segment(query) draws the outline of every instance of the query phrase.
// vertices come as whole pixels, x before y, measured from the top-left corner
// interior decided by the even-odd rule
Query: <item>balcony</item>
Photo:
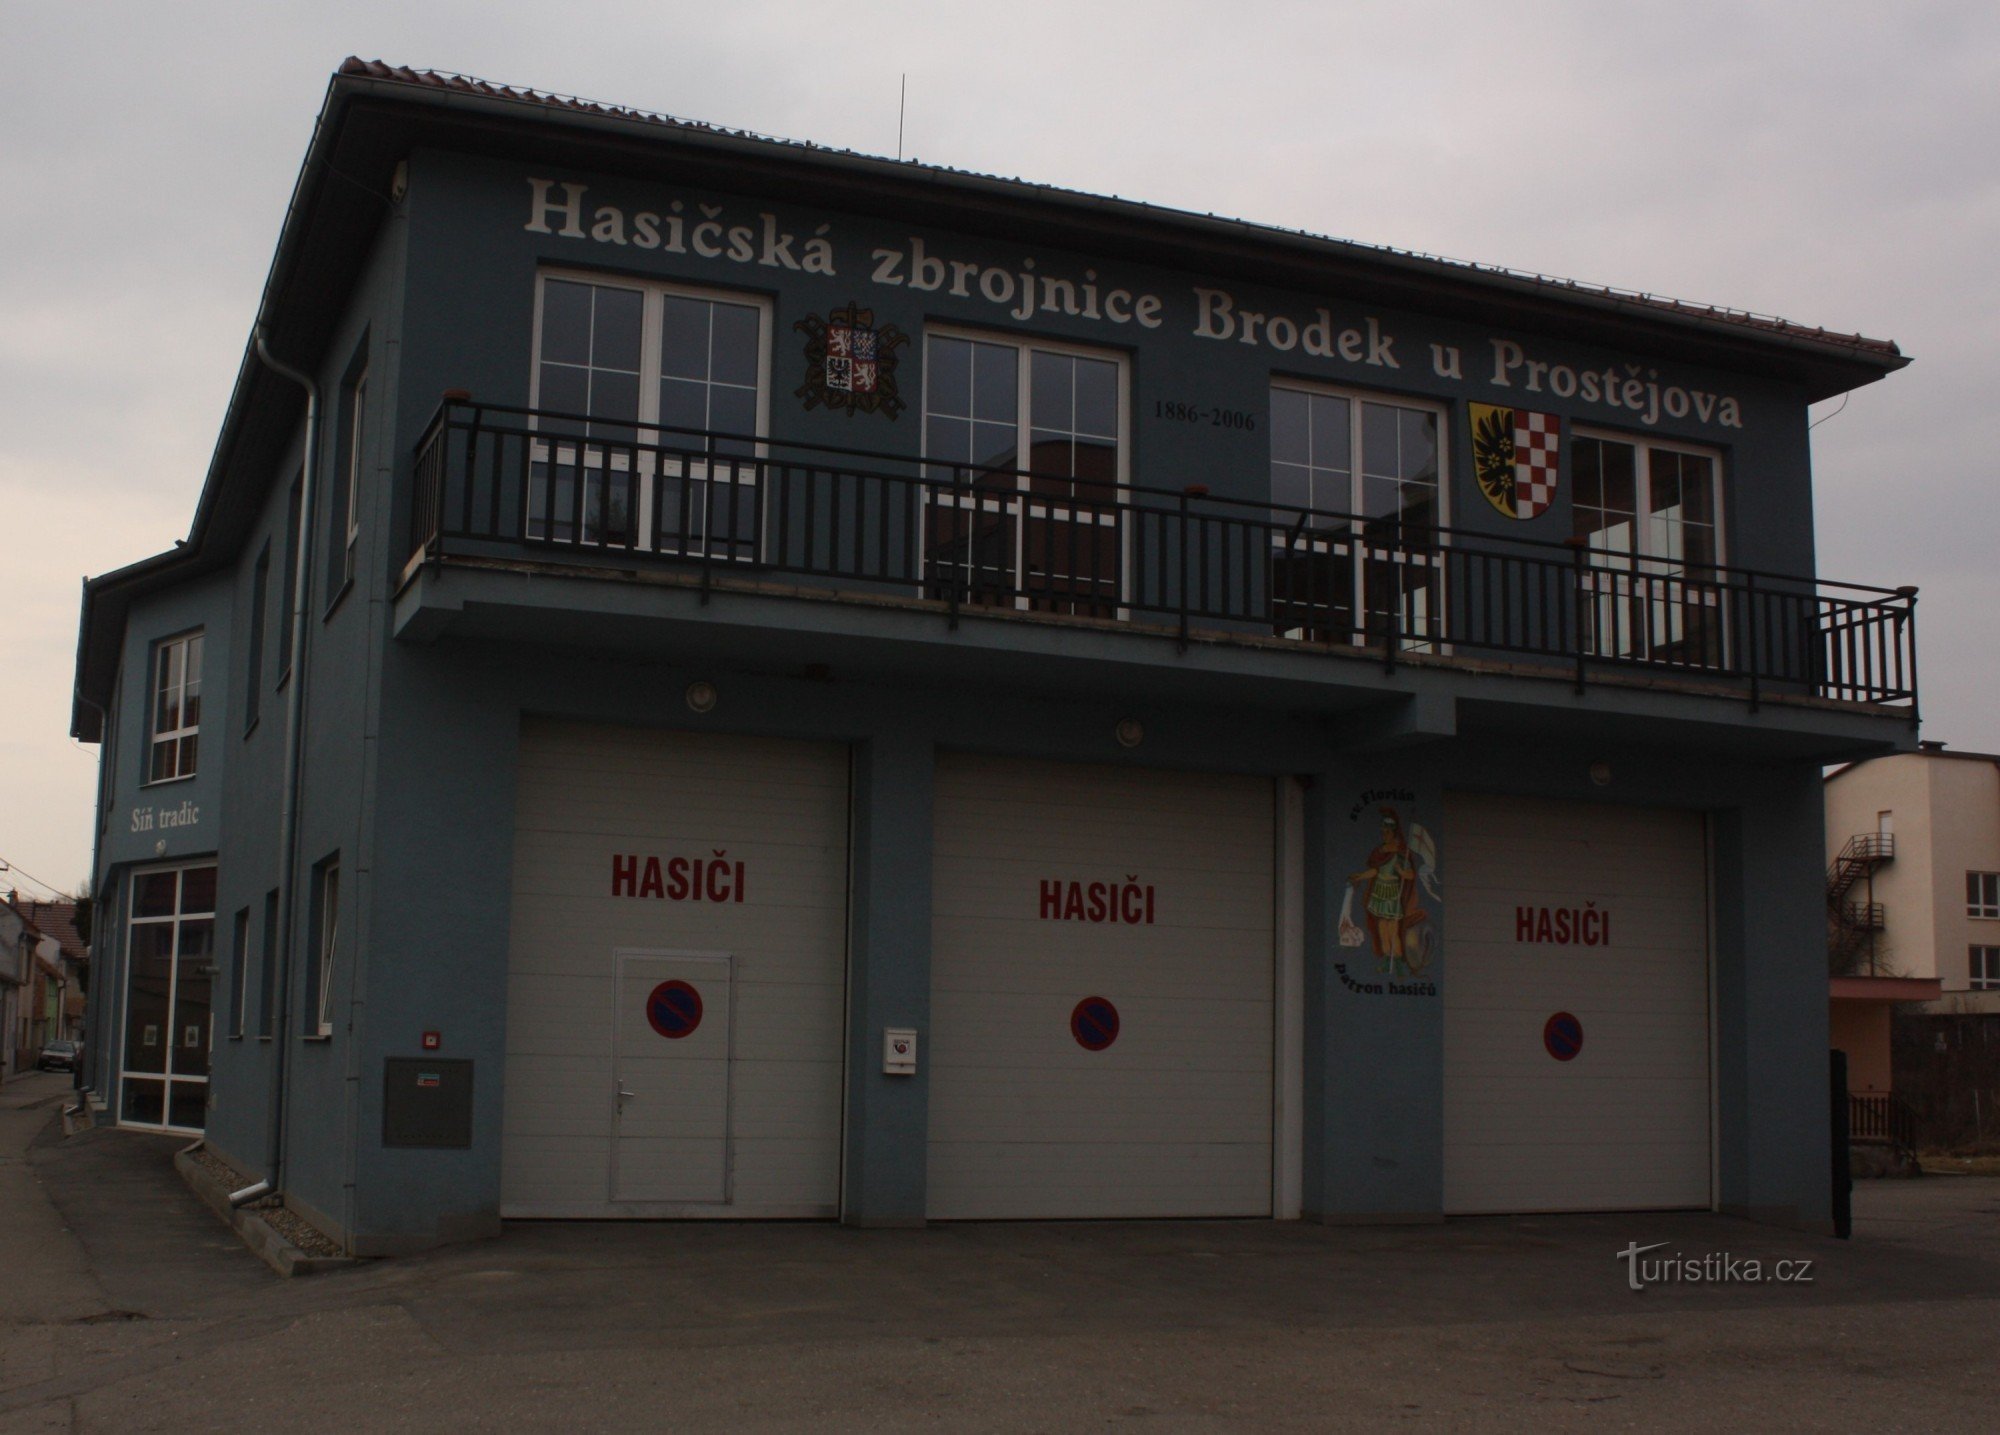
[[[418,444],[408,582],[429,563],[520,566],[606,576],[648,574],[711,593],[773,590],[931,613],[953,629],[971,614],[1166,636],[1179,642],[1256,644],[1372,662],[1392,675],[1400,665],[1508,669],[1559,677],[1580,692],[1601,682],[1687,689],[1748,704],[1817,699],[1857,711],[1916,716],[1915,590],[1874,588],[1444,528],[1426,523],[1220,497],[1199,486],[1173,491],[1115,484],[1104,478],[923,462],[902,456],[744,436],[615,424],[581,415],[480,404],[449,395]]]

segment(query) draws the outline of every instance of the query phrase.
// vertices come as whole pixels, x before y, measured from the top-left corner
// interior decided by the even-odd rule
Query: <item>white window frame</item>
[[[1028,522],[1052,517],[1054,510],[1047,502],[1035,503],[1029,471],[1032,443],[1032,354],[1039,352],[1112,363],[1116,370],[1117,401],[1115,503],[1120,510],[1129,500],[1132,440],[1131,364],[1129,354],[1121,350],[1026,334],[939,323],[924,326],[923,387],[919,407],[920,448],[925,466],[957,462],[934,457],[928,450],[931,340],[938,338],[1008,347],[1016,350],[1016,437],[1014,486],[1009,490],[982,489],[948,501],[930,492],[927,506],[952,503],[968,513],[1004,514],[1014,518],[1013,608],[1029,610],[1033,602],[1025,590]],[[1098,526],[1120,526],[1118,620],[1129,618],[1132,532],[1116,512],[1096,518]],[[929,512],[918,523],[918,574],[928,583]]]
[[[1438,609],[1422,620],[1441,629],[1451,606],[1445,590],[1446,568],[1442,551],[1449,539],[1451,488],[1450,405],[1421,397],[1320,382],[1273,374],[1268,381],[1265,410],[1267,433],[1275,434],[1270,392],[1283,390],[1313,397],[1341,399],[1350,405],[1348,491],[1346,505],[1337,511],[1349,516],[1343,529],[1307,529],[1300,535],[1307,540],[1304,552],[1330,555],[1338,542],[1349,543],[1354,558],[1350,610],[1354,617],[1348,639],[1356,644],[1366,641],[1368,620],[1366,577],[1369,548],[1366,539],[1365,495],[1363,405],[1372,404],[1427,413],[1436,421],[1437,481],[1433,549],[1428,555],[1407,555],[1394,560],[1433,570]],[[1406,633],[1399,644],[1402,650],[1443,653],[1450,649],[1437,635],[1415,638]],[[1305,629],[1288,629],[1282,636],[1304,637]],[[1267,459],[1266,484],[1276,460]]]
[[[172,1125],[174,1086],[199,1085],[206,1089],[210,1076],[176,1075],[174,1029],[182,968],[179,927],[186,922],[208,920],[211,932],[210,963],[221,951],[221,933],[215,929],[218,911],[184,910],[181,905],[185,891],[185,876],[177,876],[174,912],[165,915],[139,916],[138,887],[145,878],[166,872],[183,873],[218,866],[212,857],[185,862],[136,868],[126,878],[124,923],[125,961],[119,993],[120,1018],[116,1027],[118,1081],[113,1110],[118,1124],[144,1130],[161,1130],[199,1134],[202,1128]],[[160,1072],[127,1070],[134,936],[137,928],[172,925],[176,931],[162,1026],[163,1058]],[[161,1123],[130,1121],[125,1116],[125,1083],[129,1080],[159,1083],[162,1096]],[[214,1060],[212,1033],[215,983],[210,979],[210,1063]]]
[[[2000,919],[2000,873],[1968,870],[1966,874],[1967,884],[1967,917],[1974,919]]]
[[[233,969],[230,974],[231,986],[228,1039],[242,1040],[245,1030],[245,1011],[247,1006],[251,908],[245,907],[238,910],[232,918],[230,938]]]
[[[336,857],[319,864],[314,873],[314,891],[316,926],[314,937],[315,1008],[314,1017],[314,1034],[322,1039],[333,1035],[332,980],[338,957],[340,878],[340,860]]]
[[[639,444],[672,444],[686,437],[661,432],[659,411],[661,348],[664,331],[664,300],[668,296],[752,308],[758,314],[758,339],[755,441],[752,456],[726,455],[716,464],[715,483],[748,483],[758,487],[768,454],[774,319],[772,298],[760,293],[664,280],[645,280],[582,269],[547,267],[536,270],[530,354],[529,408],[541,408],[542,338],[546,286],[552,281],[621,289],[642,295],[642,314],[637,418],[630,421]],[[657,471],[641,472],[632,508],[633,548],[651,552],[655,528],[653,502]],[[551,450],[568,443],[601,443],[605,440],[553,437],[532,445],[531,463],[549,463]],[[689,462],[685,473],[668,476],[705,484],[711,479],[705,462]],[[579,534],[565,546],[595,547],[607,544],[600,524],[595,535]],[[690,557],[699,556],[708,545],[710,508],[705,505],[700,539],[683,538],[698,545]],[[540,541],[528,509],[529,495],[523,494],[522,534]],[[755,563],[762,552],[713,554],[716,560]],[[610,472],[623,472],[630,466],[627,454],[612,454]],[[602,467],[586,458],[583,468]],[[761,524],[756,547],[762,547]]]
[[[200,720],[187,723],[186,694],[188,683],[188,656],[192,644],[201,643],[200,652],[205,666],[205,629],[195,628],[154,643],[146,715],[148,738],[144,786],[159,785],[191,779],[198,775],[199,763],[185,771],[179,770],[181,739],[197,738],[196,750],[199,755]],[[181,650],[181,674],[176,710],[179,726],[169,729],[158,729],[159,701],[164,688],[170,650]],[[161,744],[174,741],[176,770],[167,776],[155,776],[155,756]]]
[[[2000,946],[1975,944],[1968,947],[1968,984],[1971,991],[2000,990]]]
[[[1665,452],[1703,459],[1709,463],[1715,551],[1711,566],[1718,571],[1728,563],[1728,536],[1724,500],[1727,489],[1724,451],[1716,447],[1588,425],[1573,426],[1566,456],[1571,464],[1571,503],[1577,508],[1573,454],[1578,441],[1590,440],[1634,449],[1633,546],[1616,572],[1603,572],[1609,550],[1600,550],[1591,557],[1594,617],[1593,642],[1598,656],[1643,657],[1686,636],[1681,616],[1688,601],[1685,580],[1690,580],[1685,559],[1655,551],[1653,546],[1652,489],[1653,454]],[[1731,635],[1720,606],[1719,572],[1692,575],[1691,581],[1708,585],[1699,591],[1694,604],[1714,610],[1719,648],[1708,666],[1725,666],[1729,663]],[[1654,630],[1640,635],[1631,619],[1632,601],[1643,597],[1655,619]],[[1681,601],[1669,598],[1680,583]]]
[[[365,362],[348,389],[350,411],[347,437],[348,449],[345,479],[346,509],[344,516],[344,565],[343,588],[354,579],[356,568],[356,551],[360,529],[361,481],[365,468],[363,449],[369,376],[369,367]]]

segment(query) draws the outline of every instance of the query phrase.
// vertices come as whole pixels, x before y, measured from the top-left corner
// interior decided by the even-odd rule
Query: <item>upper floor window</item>
[[[1969,986],[1975,990],[2000,990],[2000,946],[1970,946],[1969,951]]]
[[[248,608],[248,635],[246,658],[246,683],[244,693],[244,729],[246,734],[258,724],[261,710],[261,689],[267,616],[266,609],[270,587],[270,546],[267,540],[254,566]]]
[[[1975,918],[1989,918],[2000,919],[2000,873],[1984,872],[1967,872],[1966,877],[1967,901],[1967,916]]]
[[[354,354],[340,388],[339,405],[335,418],[335,445],[326,523],[322,537],[325,558],[326,603],[329,614],[355,579],[365,472],[369,389],[368,340],[364,335]]]
[[[1126,365],[1121,355],[1056,343],[933,331],[925,336],[924,451],[929,477],[968,492],[932,491],[925,528],[925,558],[932,588],[956,580],[972,602],[1016,602],[1036,610],[1116,617],[1123,594],[1124,547],[1117,504],[1119,487],[1125,483]]]
[[[312,916],[314,936],[312,951],[311,1016],[310,1033],[320,1037],[330,1036],[334,1028],[333,981],[338,959],[340,882],[339,861],[335,856],[324,861],[315,869]]]
[[[1574,535],[1598,550],[1655,561],[1651,572],[1717,565],[1721,560],[1720,463],[1713,453],[1580,432],[1572,446]]]
[[[189,777],[196,774],[201,711],[203,633],[197,631],[158,643],[154,650],[148,781],[157,782]]]
[[[1587,642],[1598,655],[1712,666],[1724,661],[1720,590],[1714,581],[1723,550],[1720,459],[1715,453],[1580,431],[1572,445],[1573,536],[1598,552],[1593,567],[1615,570],[1593,576],[1593,596],[1584,609]]]
[[[538,281],[532,406],[541,411],[527,502],[527,536],[565,543],[606,544],[747,559],[757,553],[755,468],[756,436],[767,423],[770,311],[766,300],[721,291],[546,273]]]
[[[1436,531],[1443,519],[1442,410],[1431,404],[1282,383],[1271,386],[1271,498],[1278,508],[1272,528],[1270,587],[1275,626],[1280,633],[1337,642],[1375,642],[1385,637],[1392,614],[1404,645],[1423,645],[1441,612],[1440,573],[1435,553]]]

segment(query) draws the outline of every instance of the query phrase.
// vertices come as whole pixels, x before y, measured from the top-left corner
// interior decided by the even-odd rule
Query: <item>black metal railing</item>
[[[1858,1143],[1887,1144],[1906,1151],[1915,1149],[1916,1140],[1916,1119],[1912,1107],[1891,1093],[1849,1093],[1849,1139]]]
[[[1488,654],[1560,667],[1581,689],[1593,670],[1625,667],[1730,685],[1754,704],[1773,691],[1916,709],[1915,590],[1874,588],[1448,529],[1418,513],[1366,516],[1117,483],[1110,473],[1036,471],[945,463],[759,437],[614,423],[584,415],[480,404],[448,395],[417,449],[412,541],[419,556],[555,556],[586,565],[675,567],[698,573],[704,593],[719,579],[781,575],[937,601],[955,624],[963,610],[1003,608],[1108,620],[1156,620],[1179,633],[1256,633],[1337,651],[1372,650],[1389,668],[1408,653]]]
[[[1844,897],[1859,882],[1896,856],[1893,833],[1874,832],[1852,835],[1826,868],[1828,903],[1838,911]]]

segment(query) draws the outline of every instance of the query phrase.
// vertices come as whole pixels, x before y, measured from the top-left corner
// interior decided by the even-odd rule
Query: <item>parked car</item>
[[[38,1070],[61,1070],[74,1071],[81,1062],[82,1050],[80,1043],[68,1040],[54,1040],[47,1043],[41,1048],[36,1065]]]

